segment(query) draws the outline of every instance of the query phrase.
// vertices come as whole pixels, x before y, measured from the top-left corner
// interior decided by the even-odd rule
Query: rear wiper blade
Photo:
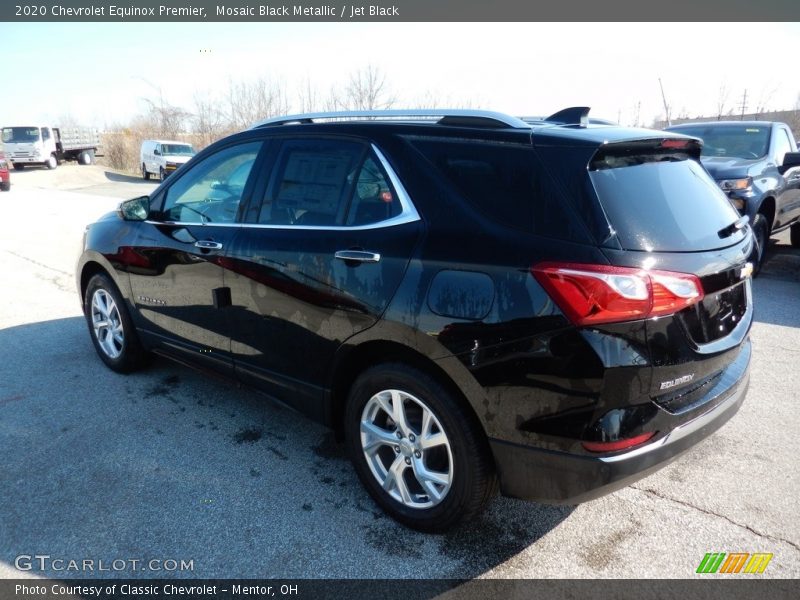
[[[719,238],[725,238],[744,228],[748,224],[749,220],[749,216],[743,216],[731,224],[718,231]]]

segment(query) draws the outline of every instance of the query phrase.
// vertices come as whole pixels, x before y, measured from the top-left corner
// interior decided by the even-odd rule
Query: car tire
[[[13,166],[14,170],[18,171],[22,171],[25,167],[25,165],[23,164],[17,163],[13,163]]]
[[[149,180],[151,174],[148,172],[144,163],[143,162],[141,168],[142,172],[142,176],[144,180]]]
[[[57,158],[53,155],[50,155],[45,163],[45,167],[50,170],[54,170],[57,168],[58,164]]]
[[[349,455],[361,481],[377,504],[394,519],[411,528],[427,532],[442,532],[469,520],[481,512],[497,490],[497,477],[487,440],[477,420],[454,393],[439,381],[421,370],[399,363],[386,363],[369,369],[359,376],[351,388],[345,413],[345,438]],[[403,407],[403,411],[395,412],[395,405]]]
[[[166,175],[165,171],[163,167],[160,167],[159,170],[159,177],[160,181],[164,181],[166,177]]]
[[[140,369],[148,362],[149,354],[142,346],[123,299],[117,287],[105,272],[93,276],[87,285],[84,301],[84,313],[92,341],[101,360],[112,370],[122,373],[127,373]]]
[[[757,275],[760,271],[764,261],[769,241],[769,226],[764,215],[758,212],[754,218],[751,226],[754,236],[754,248],[750,258],[754,268],[753,275]]]
[[[94,152],[90,150],[86,150],[79,154],[78,159],[79,164],[84,165],[90,165],[94,163]]]
[[[0,191],[6,191],[6,192],[10,191],[11,187],[11,182],[9,181],[7,182],[0,182]]]
[[[790,233],[790,239],[791,245],[795,248],[800,248],[800,223],[796,223],[791,226]]]

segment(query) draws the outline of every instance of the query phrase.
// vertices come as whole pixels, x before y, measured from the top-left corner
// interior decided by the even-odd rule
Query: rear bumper
[[[561,504],[575,504],[591,500],[625,487],[663,467],[697,443],[709,436],[735,415],[742,403],[749,387],[749,363],[743,376],[729,392],[729,396],[698,416],[676,427],[656,441],[621,454],[602,457],[578,455],[529,447],[492,439],[490,443],[499,473],[502,493],[507,496],[546,503]]]

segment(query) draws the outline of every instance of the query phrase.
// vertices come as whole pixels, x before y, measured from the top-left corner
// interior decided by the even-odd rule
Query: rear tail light
[[[605,442],[595,442],[583,441],[582,446],[587,450],[593,452],[610,452],[628,449],[642,444],[649,440],[654,436],[656,432],[648,432],[634,437],[620,440]]]
[[[601,265],[562,263],[541,263],[532,267],[531,272],[571,322],[579,326],[636,320],[675,313],[702,300],[703,296],[702,286],[696,275]]]

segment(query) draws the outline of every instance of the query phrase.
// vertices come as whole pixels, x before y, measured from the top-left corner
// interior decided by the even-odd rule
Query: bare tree
[[[148,99],[144,99],[148,106],[146,118],[150,124],[155,126],[155,131],[158,137],[169,138],[174,138],[186,130],[187,119],[192,115],[181,107],[171,105],[162,98],[159,102]]]
[[[378,110],[391,108],[396,103],[396,98],[391,92],[386,83],[386,76],[376,66],[368,65],[365,69],[361,69],[351,74],[350,79],[344,91],[343,98],[346,108],[356,110]]]
[[[298,93],[299,109],[301,113],[316,112],[322,109],[322,103],[319,92],[316,86],[312,85],[311,78],[307,77],[300,85]]]
[[[197,91],[194,95],[193,99],[194,103],[194,112],[191,118],[192,128],[193,132],[199,137],[198,141],[198,145],[202,147],[208,145],[221,137],[230,130],[226,121],[225,115],[221,109],[219,101],[211,96],[209,92],[201,92]]]
[[[230,81],[227,96],[228,122],[233,129],[243,129],[258,121],[275,116],[288,114],[289,110],[289,104],[285,91],[280,83],[264,77],[262,77],[250,82],[236,82]]]
[[[766,110],[769,103],[774,95],[777,91],[779,86],[770,86],[766,84],[761,89],[757,103],[755,113],[756,116],[763,114]]]
[[[730,93],[730,89],[727,87],[727,83],[723,82],[720,86],[718,92],[716,107],[717,107],[717,120],[721,120],[723,115],[724,115]]]
[[[182,108],[171,104],[166,98],[162,87],[143,77],[134,77],[143,82],[157,93],[157,97],[143,97],[142,99],[147,108],[143,123],[138,123],[141,128],[158,137],[174,138],[179,133],[185,131],[187,120],[190,114]],[[141,121],[143,117],[137,117],[133,120]]]
[[[445,108],[462,109],[479,108],[479,103],[472,99],[454,98],[450,95],[442,96],[433,90],[428,90],[409,104],[409,108],[428,109],[436,109]]]
[[[78,127],[79,123],[72,113],[67,112],[65,113],[61,113],[58,118],[57,123],[61,128],[70,127]]]

